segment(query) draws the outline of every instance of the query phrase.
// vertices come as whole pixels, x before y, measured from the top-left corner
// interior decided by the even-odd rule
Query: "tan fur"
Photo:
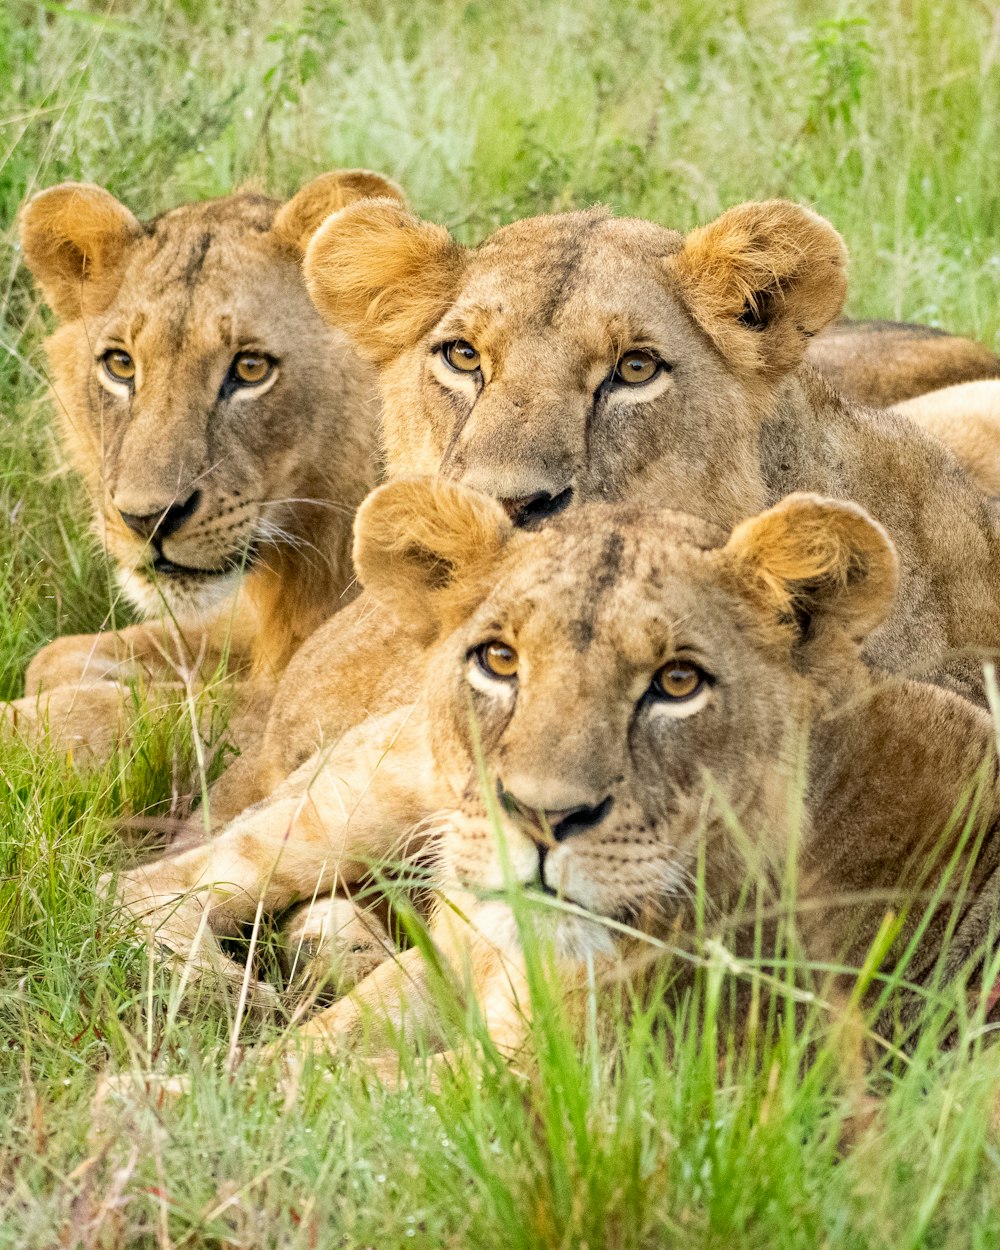
[[[21,211],[21,236],[25,261],[61,323],[46,345],[61,443],[68,464],[85,479],[94,505],[96,534],[115,563],[125,593],[152,623],[102,635],[58,639],[32,661],[19,713],[30,723],[49,706],[64,741],[103,737],[106,697],[81,691],[70,716],[56,715],[68,699],[35,703],[36,692],[97,681],[175,677],[177,666],[212,671],[227,654],[231,665],[271,682],[312,629],[351,597],[350,526],[354,510],[374,481],[373,437],[379,407],[371,376],[341,335],[325,327],[307,296],[299,264],[308,239],[323,219],[363,195],[402,196],[395,184],[365,170],[321,174],[285,204],[251,192],[179,207],[144,225],[100,187],[70,183],[39,193]],[[185,571],[158,576],[151,568],[155,550],[123,522],[122,513],[158,515],[194,492],[199,492],[193,514],[161,542],[162,555]],[[260,388],[224,389],[234,355],[249,348],[278,360],[276,381]],[[99,356],[116,345],[130,352],[137,368],[133,392],[109,384]],[[244,577],[239,569],[248,550],[252,561]]]
[[[846,248],[821,217],[783,201],[737,206],[708,226],[693,230],[672,262],[696,320],[734,367],[745,371],[764,370],[780,374],[800,363],[804,338],[811,337],[841,311],[846,294]],[[747,336],[741,317],[758,331]]]
[[[806,359],[848,399],[875,406],[892,406],[926,393],[962,383],[1000,377],[1000,358],[978,342],[923,325],[886,321],[841,319],[821,331],[809,346]]]
[[[370,594],[401,612],[400,627],[430,638],[413,650],[409,701],[316,755],[265,805],[246,813],[211,843],[124,875],[117,896],[155,938],[201,966],[223,961],[216,941],[263,908],[274,912],[333,880],[356,881],[368,855],[390,855],[433,823],[439,831],[441,897],[432,932],[446,965],[479,998],[496,1045],[511,1053],[523,1046],[529,1008],[518,924],[499,890],[513,884],[535,901],[529,923],[541,948],[554,956],[565,993],[585,986],[589,964],[603,977],[626,977],[651,940],[681,944],[694,933],[692,882],[701,863],[709,902],[705,923],[739,953],[753,936],[733,909],[748,878],[766,906],[773,906],[790,856],[798,862],[807,953],[817,960],[862,964],[887,906],[906,918],[883,964],[888,969],[917,935],[908,981],[930,982],[956,898],[963,913],[943,979],[957,978],[991,938],[1000,802],[989,717],[947,691],[906,681],[875,682],[858,654],[865,636],[891,608],[898,567],[886,532],[855,505],[810,495],[793,496],[727,535],[695,518],[623,505],[574,509],[537,532],[516,531],[493,500],[441,481],[391,483],[366,501],[358,515],[356,559]],[[351,996],[311,1020],[303,1035],[346,1048],[384,1044],[385,1025],[437,1032],[432,976],[418,952],[381,965]],[[656,672],[675,656],[695,660],[708,676],[688,702],[669,704],[653,692]],[[990,831],[977,856],[948,821],[986,760],[981,816]],[[477,647],[496,638],[517,649],[517,678],[491,679],[476,661]],[[941,886],[941,895],[923,937],[918,934],[923,900]],[[581,915],[554,908],[545,891],[562,896]],[[973,885],[968,900],[953,886],[967,871]],[[806,760],[805,813],[795,804]],[[404,541],[416,529],[424,535],[420,548]],[[954,852],[960,869],[946,876]]]
[[[433,336],[416,329],[438,320],[441,333],[471,334],[490,348],[489,368],[503,369],[486,408],[510,410],[522,430],[537,433],[547,411],[564,422],[566,409],[576,407],[576,386],[592,380],[589,369],[658,324],[650,299],[664,263],[677,274],[687,308],[742,379],[751,400],[755,367],[771,382],[796,366],[804,351],[850,397],[873,403],[884,394],[871,384],[853,384],[859,370],[868,369],[872,378],[894,378],[912,394],[943,384],[955,375],[943,365],[991,355],[977,345],[916,326],[839,322],[823,330],[842,302],[845,286],[843,244],[815,214],[778,201],[737,207],[682,241],[679,235],[639,221],[610,221],[603,211],[515,222],[473,251],[458,249],[439,230],[389,207],[377,213],[367,205],[348,210],[315,237],[305,265],[311,293],[324,315],[349,331],[366,354],[379,365],[390,414],[385,433],[391,468],[430,470],[436,461],[459,462],[468,436],[455,400],[432,435],[426,415],[402,427],[404,409],[413,399],[415,377],[426,396],[428,368],[425,357]],[[517,350],[533,393],[523,399],[512,382],[507,347]],[[928,428],[963,456],[967,441],[946,421]],[[538,475],[514,470],[513,462],[506,474],[512,495]],[[548,387],[545,350],[552,369],[573,369],[561,388]],[[407,318],[383,330],[381,316],[403,302]],[[540,349],[533,360],[518,340],[530,331]],[[573,284],[559,293],[559,274],[572,269]],[[563,309],[539,323],[539,309]],[[565,327],[563,342],[544,330]],[[552,458],[543,442],[538,459]],[[497,489],[488,475],[479,485]],[[700,389],[712,394],[707,376]],[[441,313],[450,300],[452,317]],[[699,426],[691,413],[692,437]],[[967,466],[976,475],[978,458]]]
[[[329,220],[311,246],[308,279],[311,294],[320,311],[332,321],[337,311],[325,301],[325,277],[335,278],[342,268],[341,255],[352,257],[374,242],[368,266],[351,265],[338,281],[338,295],[349,307],[348,315],[359,337],[364,337],[376,358],[390,351],[389,344],[403,346],[421,336],[449,299],[452,266],[457,267],[460,251],[443,228],[418,221],[398,202],[387,200],[369,205],[367,213],[359,219],[355,214]]]
[[[982,380],[945,387],[895,405],[896,410],[948,445],[988,495],[1000,496],[1000,381]]]
[[[364,547],[357,549],[355,562],[362,584],[380,586],[380,604],[390,606],[395,617],[411,622],[418,631],[422,621],[432,636],[446,627],[452,618],[462,619],[468,609],[456,593],[453,574],[457,565],[463,569],[462,585],[473,600],[481,593],[473,572],[480,564],[486,576],[513,527],[509,520],[498,528],[493,508],[476,515],[443,484],[437,490],[437,505],[432,512],[423,507],[428,485],[423,481],[401,482],[388,501],[367,519]],[[426,568],[426,578],[416,582],[408,571],[414,562]]]
[[[143,232],[138,220],[106,190],[95,185],[70,183],[38,193],[26,208],[21,221],[21,244],[28,266],[36,273],[50,307],[61,320],[75,320],[88,310],[103,311],[119,287],[127,251]]]
[[[312,236],[328,217],[356,200],[368,198],[384,198],[391,203],[406,203],[401,188],[383,175],[361,169],[332,171],[318,176],[305,185],[293,198],[276,211],[273,228],[276,233],[285,237],[304,255]]]
[[[602,211],[529,220],[504,228],[475,250],[464,250],[393,206],[372,202],[346,207],[316,234],[305,264],[313,296],[328,315],[336,315],[378,366],[385,404],[384,440],[390,474],[434,471],[503,499],[512,512],[538,491],[585,502],[621,500],[670,505],[729,529],[796,489],[852,497],[875,514],[892,536],[900,555],[901,593],[893,611],[865,643],[872,667],[926,674],[982,699],[981,658],[1000,642],[1000,539],[986,502],[943,448],[900,417],[845,404],[807,368],[795,367],[821,317],[836,314],[842,248],[836,232],[812,214],[789,206],[746,206],[695,238],[699,257],[710,241],[722,275],[732,266],[733,295],[727,304],[709,305],[681,235],[642,221],[617,221]],[[369,821],[396,832],[421,817],[393,769],[404,744],[421,751],[420,728],[402,713],[421,678],[420,657],[430,613],[395,622],[382,604],[361,600],[315,633],[286,670],[245,795],[267,801],[235,822],[213,852],[178,866],[167,894],[202,879],[213,889],[222,862],[237,862],[239,890],[256,890],[257,866],[281,855],[290,824],[297,844],[321,849],[324,885],[353,879],[373,845]],[[648,347],[674,367],[639,392],[608,394],[607,379],[624,351]],[[450,374],[434,348],[457,338],[471,341],[482,355],[481,380]],[[298,860],[274,877],[272,899],[290,902],[303,889]],[[379,798],[354,756],[381,760],[389,742],[396,744],[385,764],[386,792]],[[763,283],[752,323],[742,323],[749,274]],[[759,347],[772,342],[785,367],[772,369]],[[713,305],[724,322],[711,337],[703,328]],[[769,266],[757,238],[769,239],[777,254]],[[448,576],[449,560],[430,564],[437,577]],[[735,365],[718,344],[739,345]],[[315,861],[307,860],[310,892],[316,887]]]
[[[734,529],[729,545],[756,571],[779,620],[804,611],[820,586],[828,593],[832,585],[851,590],[849,600],[851,623],[858,638],[869,633],[887,617],[897,590],[896,559],[880,526],[876,527],[861,507],[845,502],[840,510],[817,512],[795,495],[761,515],[743,522]],[[868,604],[858,582],[870,587]],[[827,617],[836,614],[832,602],[826,604]]]
[[[835,316],[843,290],[843,250],[837,233],[809,211],[772,203],[733,210],[689,240],[649,222],[614,219],[602,210],[525,220],[503,228],[476,249],[462,249],[401,210],[370,202],[347,207],[317,232],[306,259],[312,296],[377,360],[385,403],[384,436],[389,475],[433,471],[507,500],[512,511],[536,492],[572,492],[571,501],[625,500],[671,506],[729,528],[790,492],[803,489],[855,499],[887,527],[900,553],[901,589],[895,609],[868,641],[865,656],[876,667],[934,679],[983,700],[981,661],[1000,645],[1000,539],[994,514],[945,449],[898,416],[841,401],[807,366],[795,366],[820,318]],[[359,601],[340,620],[319,630],[290,664],[278,691],[245,793],[261,800],[315,752],[404,697],[413,630],[396,626],[377,605]],[[616,359],[632,347],[650,347],[674,368],[642,389],[601,396]],[[482,382],[450,372],[432,348],[460,337],[472,342],[482,354]],[[385,332],[370,310],[394,307],[403,300],[414,340],[401,344],[398,321]],[[740,322],[750,290],[757,286],[756,322]],[[786,368],[771,368],[762,352],[773,343]],[[714,315],[720,323],[711,338],[704,329]]]

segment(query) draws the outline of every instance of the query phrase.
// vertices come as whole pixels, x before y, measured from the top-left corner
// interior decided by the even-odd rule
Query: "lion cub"
[[[512,1052],[524,1041],[528,1001],[519,932],[505,889],[538,900],[536,930],[551,943],[569,990],[593,967],[613,972],[689,922],[694,875],[701,862],[712,911],[724,918],[749,877],[771,891],[794,857],[805,903],[800,930],[811,958],[860,965],[888,907],[903,915],[887,966],[914,940],[906,978],[919,984],[934,976],[949,915],[959,916],[944,971],[957,976],[991,935],[999,845],[991,836],[1000,801],[990,722],[982,711],[946,690],[906,680],[876,681],[859,658],[863,642],[892,608],[898,577],[896,554],[884,530],[857,505],[800,493],[725,532],[675,512],[626,506],[582,506],[535,532],[517,529],[495,500],[442,480],[402,480],[380,488],[358,512],[355,557],[361,580],[415,641],[400,679],[411,697],[316,757],[267,804],[244,814],[213,842],[124,875],[118,896],[158,939],[202,963],[223,958],[214,941],[263,908],[275,912],[333,882],[359,880],[371,857],[418,844],[429,823],[439,830],[441,899],[432,931],[449,967],[470,979],[496,1043]],[[347,1046],[372,1040],[370,1013],[394,1026],[435,1023],[424,957],[414,950],[381,965],[347,998],[313,1018],[302,1034]],[[975,858],[950,819],[974,778],[991,824]],[[942,891],[924,929],[922,892]]]

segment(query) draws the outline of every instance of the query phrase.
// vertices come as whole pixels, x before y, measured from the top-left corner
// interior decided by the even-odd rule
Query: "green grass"
[[[731,978],[710,966],[675,1016],[623,1026],[615,1063],[569,1044],[560,1014],[540,985],[539,1070],[529,1081],[484,1054],[436,1089],[415,1070],[408,1090],[389,1094],[355,1068],[308,1069],[294,1099],[284,1093],[274,1066],[226,1063],[236,1027],[231,1003],[176,1001],[176,985],[119,934],[94,885],[141,841],[133,818],[174,814],[200,786],[189,735],[159,726],[139,734],[133,751],[96,775],[76,775],[66,762],[4,747],[0,770],[0,1247],[93,1246],[734,1247],[995,1246],[1000,1240],[1000,1169],[996,1066],[973,1019],[962,1022],[956,1046],[942,1053],[931,1005],[926,1039],[905,1062],[884,1057],[861,1070],[849,1017],[835,1029],[821,1010],[796,1021],[782,1011],[756,1050],[730,1047],[720,1011]],[[99,628],[114,606],[109,571],[91,543],[77,485],[54,470],[40,346],[45,320],[18,261],[12,218],[27,193],[68,177],[100,181],[142,215],[252,179],[283,194],[324,168],[364,164],[400,179],[418,210],[473,240],[515,216],[599,201],[685,229],[741,199],[783,195],[810,203],[840,227],[852,252],[851,312],[935,322],[1000,347],[1000,26],[986,2],[826,5],[800,0],[675,0],[674,4],[612,0],[369,0],[269,6],[256,0],[98,3],[6,0],[0,25],[0,696],[18,695],[29,656],[56,633]],[[190,1093],[92,1113],[99,1075],[129,1069],[191,1075]],[[883,1098],[878,1120],[844,1153],[839,1144],[865,1090]]]

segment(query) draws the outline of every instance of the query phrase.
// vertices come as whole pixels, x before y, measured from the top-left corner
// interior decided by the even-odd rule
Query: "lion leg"
[[[41,649],[27,666],[24,697],[0,707],[0,725],[34,746],[49,743],[83,763],[99,765],[109,760],[116,749],[127,745],[135,709],[134,684],[143,691],[142,707],[148,711],[174,702],[179,692],[199,689],[204,681],[219,669],[223,654],[212,632],[198,628],[183,635],[169,622],[152,622],[94,635],[75,635],[58,638]],[[255,743],[261,732],[259,716],[245,717],[249,735]]]
[[[257,1050],[258,1058],[278,1060],[284,1071],[284,1082],[290,1092],[296,1090],[304,1063],[311,1055],[332,1060],[349,1058],[363,1065],[363,1070],[387,1087],[397,1088],[406,1082],[399,1041],[409,1044],[420,1034],[435,1044],[437,1004],[429,985],[430,969],[421,951],[413,948],[383,962],[349,994],[282,1038]],[[454,1051],[432,1049],[428,1057],[432,1082],[438,1068],[452,1062]]]
[[[118,750],[127,749],[135,736],[137,727],[151,725],[157,717],[176,709],[186,694],[194,694],[198,733],[205,739],[217,734],[215,722],[217,704],[201,691],[187,691],[181,683],[155,683],[138,692],[129,686],[112,679],[87,683],[56,686],[0,705],[0,737],[16,738],[36,750],[47,748],[55,750],[69,758],[77,766],[100,767],[107,763]],[[245,742],[237,736],[244,723],[238,720],[235,733],[227,731],[226,738],[243,750]],[[235,805],[238,812],[251,800]]]
[[[428,1031],[433,1035],[437,1016],[437,1001],[430,987],[430,968],[421,950],[412,948],[391,959],[385,960],[348,995],[314,1016],[298,1028],[290,1040],[308,1050],[329,1051],[337,1053],[358,1052],[374,1057],[397,1049],[397,1039]]]
[[[30,661],[25,676],[25,691],[28,696],[62,686],[82,686],[96,682],[133,680],[139,677],[142,671],[126,638],[128,631],[111,631],[92,635],[71,635],[59,637],[42,647]],[[133,627],[145,632],[145,627]]]
[[[124,689],[115,681],[100,681],[84,686],[66,685],[0,705],[0,732],[19,739],[35,748],[48,745],[78,762],[98,764],[108,759],[125,738],[125,710]]]
[[[40,649],[28,665],[25,678],[26,695],[64,685],[84,686],[96,682],[177,682],[193,672],[217,667],[220,656],[206,629],[196,628],[182,635],[170,622],[154,621],[92,635],[69,635],[57,638]]]
[[[122,682],[139,673],[132,654],[135,642],[142,651],[147,645],[148,626],[138,626],[116,633],[64,636],[42,647],[29,664],[25,679],[25,696],[2,706],[0,720],[5,730],[36,748],[48,744],[79,763],[100,765],[124,742],[127,720],[125,703],[130,690]]]
[[[523,958],[502,953],[462,922],[461,929],[441,911],[432,929],[441,959],[430,961],[422,948],[412,948],[393,959],[384,961],[347,996],[320,1012],[298,1029],[296,1039],[308,1048],[360,1053],[373,1060],[397,1051],[400,1038],[411,1043],[418,1035],[433,1046],[445,1041],[441,1013],[457,993],[457,1003],[468,994],[477,998],[487,1033],[499,1052],[513,1059],[523,1050],[529,1029],[529,993]],[[455,1051],[443,1050],[442,1056],[454,1056]]]
[[[422,729],[410,726],[406,709],[354,731],[326,758],[317,754],[292,775],[271,799],[246,812],[211,840],[121,875],[116,892],[125,910],[140,923],[149,938],[184,956],[192,951],[195,941],[218,952],[217,937],[236,934],[241,924],[253,920],[260,910],[270,915],[342,883],[356,882],[368,870],[371,860],[390,854],[402,834],[434,810]]]

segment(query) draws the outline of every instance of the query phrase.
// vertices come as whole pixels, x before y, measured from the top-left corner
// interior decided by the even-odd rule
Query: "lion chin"
[[[476,927],[485,940],[507,956],[514,956],[525,948],[525,929],[531,932],[530,947],[549,951],[558,961],[573,964],[585,964],[589,961],[613,957],[616,951],[615,932],[602,915],[571,914],[558,902],[539,892],[525,891],[522,907],[512,908],[508,902],[496,899],[476,904]]]
[[[139,568],[118,570],[117,578],[123,593],[143,617],[165,616],[173,617],[182,625],[199,621],[222,607],[225,602],[233,597],[240,586],[243,578],[243,571],[236,569],[231,571],[198,573],[194,570],[159,576],[148,565]]]

